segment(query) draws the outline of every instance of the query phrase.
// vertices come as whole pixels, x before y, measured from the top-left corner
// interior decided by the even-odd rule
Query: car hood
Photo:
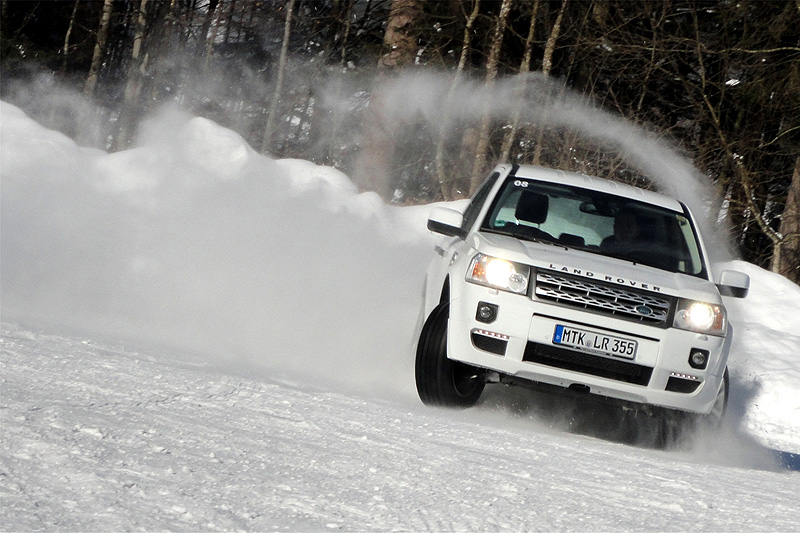
[[[520,240],[510,236],[477,232],[470,237],[470,243],[477,251],[492,256],[530,265],[545,270],[555,271],[635,289],[643,290],[655,293],[716,303],[722,303],[719,293],[714,283],[706,279],[679,273],[674,273],[643,265],[555,244]]]

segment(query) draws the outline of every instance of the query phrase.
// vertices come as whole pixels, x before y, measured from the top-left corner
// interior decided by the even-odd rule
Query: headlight
[[[471,261],[466,277],[466,281],[493,288],[520,294],[527,293],[530,271],[530,267],[509,261],[484,255],[479,253]]]
[[[681,299],[678,304],[673,325],[677,328],[713,335],[725,336],[727,324],[726,319],[726,310],[722,305]]]

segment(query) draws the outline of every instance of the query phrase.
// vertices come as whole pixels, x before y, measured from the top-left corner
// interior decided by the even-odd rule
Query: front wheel
[[[727,367],[723,375],[723,379],[714,404],[711,411],[707,414],[696,414],[666,409],[659,416],[659,426],[658,441],[660,447],[673,447],[686,437],[695,434],[699,431],[716,430],[720,427],[728,405],[729,389],[729,375]]]
[[[724,371],[723,378],[719,391],[712,409],[708,414],[695,416],[695,425],[707,428],[718,429],[722,423],[724,415],[727,409],[729,394],[729,375],[727,366]]]
[[[448,359],[447,354],[447,332],[449,313],[449,303],[443,303],[436,307],[425,322],[418,342],[415,367],[416,386],[421,401],[425,404],[461,408],[471,407],[477,402],[485,386],[485,382],[480,379],[477,368],[466,364]]]

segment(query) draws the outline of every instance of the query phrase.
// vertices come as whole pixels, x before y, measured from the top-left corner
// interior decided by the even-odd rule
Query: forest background
[[[719,200],[708,208],[721,226],[727,229],[743,258],[800,283],[800,0],[496,0],[96,0],[25,1],[1,0],[0,96],[47,126],[62,131],[82,145],[113,151],[131,147],[141,121],[167,104],[213,120],[240,133],[254,149],[274,157],[303,159],[341,169],[363,190],[374,190],[390,203],[414,204],[467,197],[494,164],[501,161],[540,164],[650,187],[651,183],[619,155],[568,129],[517,112],[500,116],[479,109],[464,114],[458,100],[461,88],[486,89],[516,79],[523,91],[528,80],[548,80],[549,92],[570,91],[591,106],[609,111],[676,145],[716,187]],[[415,72],[437,72],[436,82],[417,89],[437,92],[448,104],[444,120],[417,115],[396,120],[397,92],[386,88]]]

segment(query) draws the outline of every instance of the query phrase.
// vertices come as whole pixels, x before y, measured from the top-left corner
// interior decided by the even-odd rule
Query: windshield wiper
[[[506,229],[493,229],[487,228],[482,230],[484,231],[500,235],[508,236],[531,242],[553,245],[561,247],[565,247],[563,244],[552,238],[537,237],[527,233],[523,230],[519,230],[515,231]]]

